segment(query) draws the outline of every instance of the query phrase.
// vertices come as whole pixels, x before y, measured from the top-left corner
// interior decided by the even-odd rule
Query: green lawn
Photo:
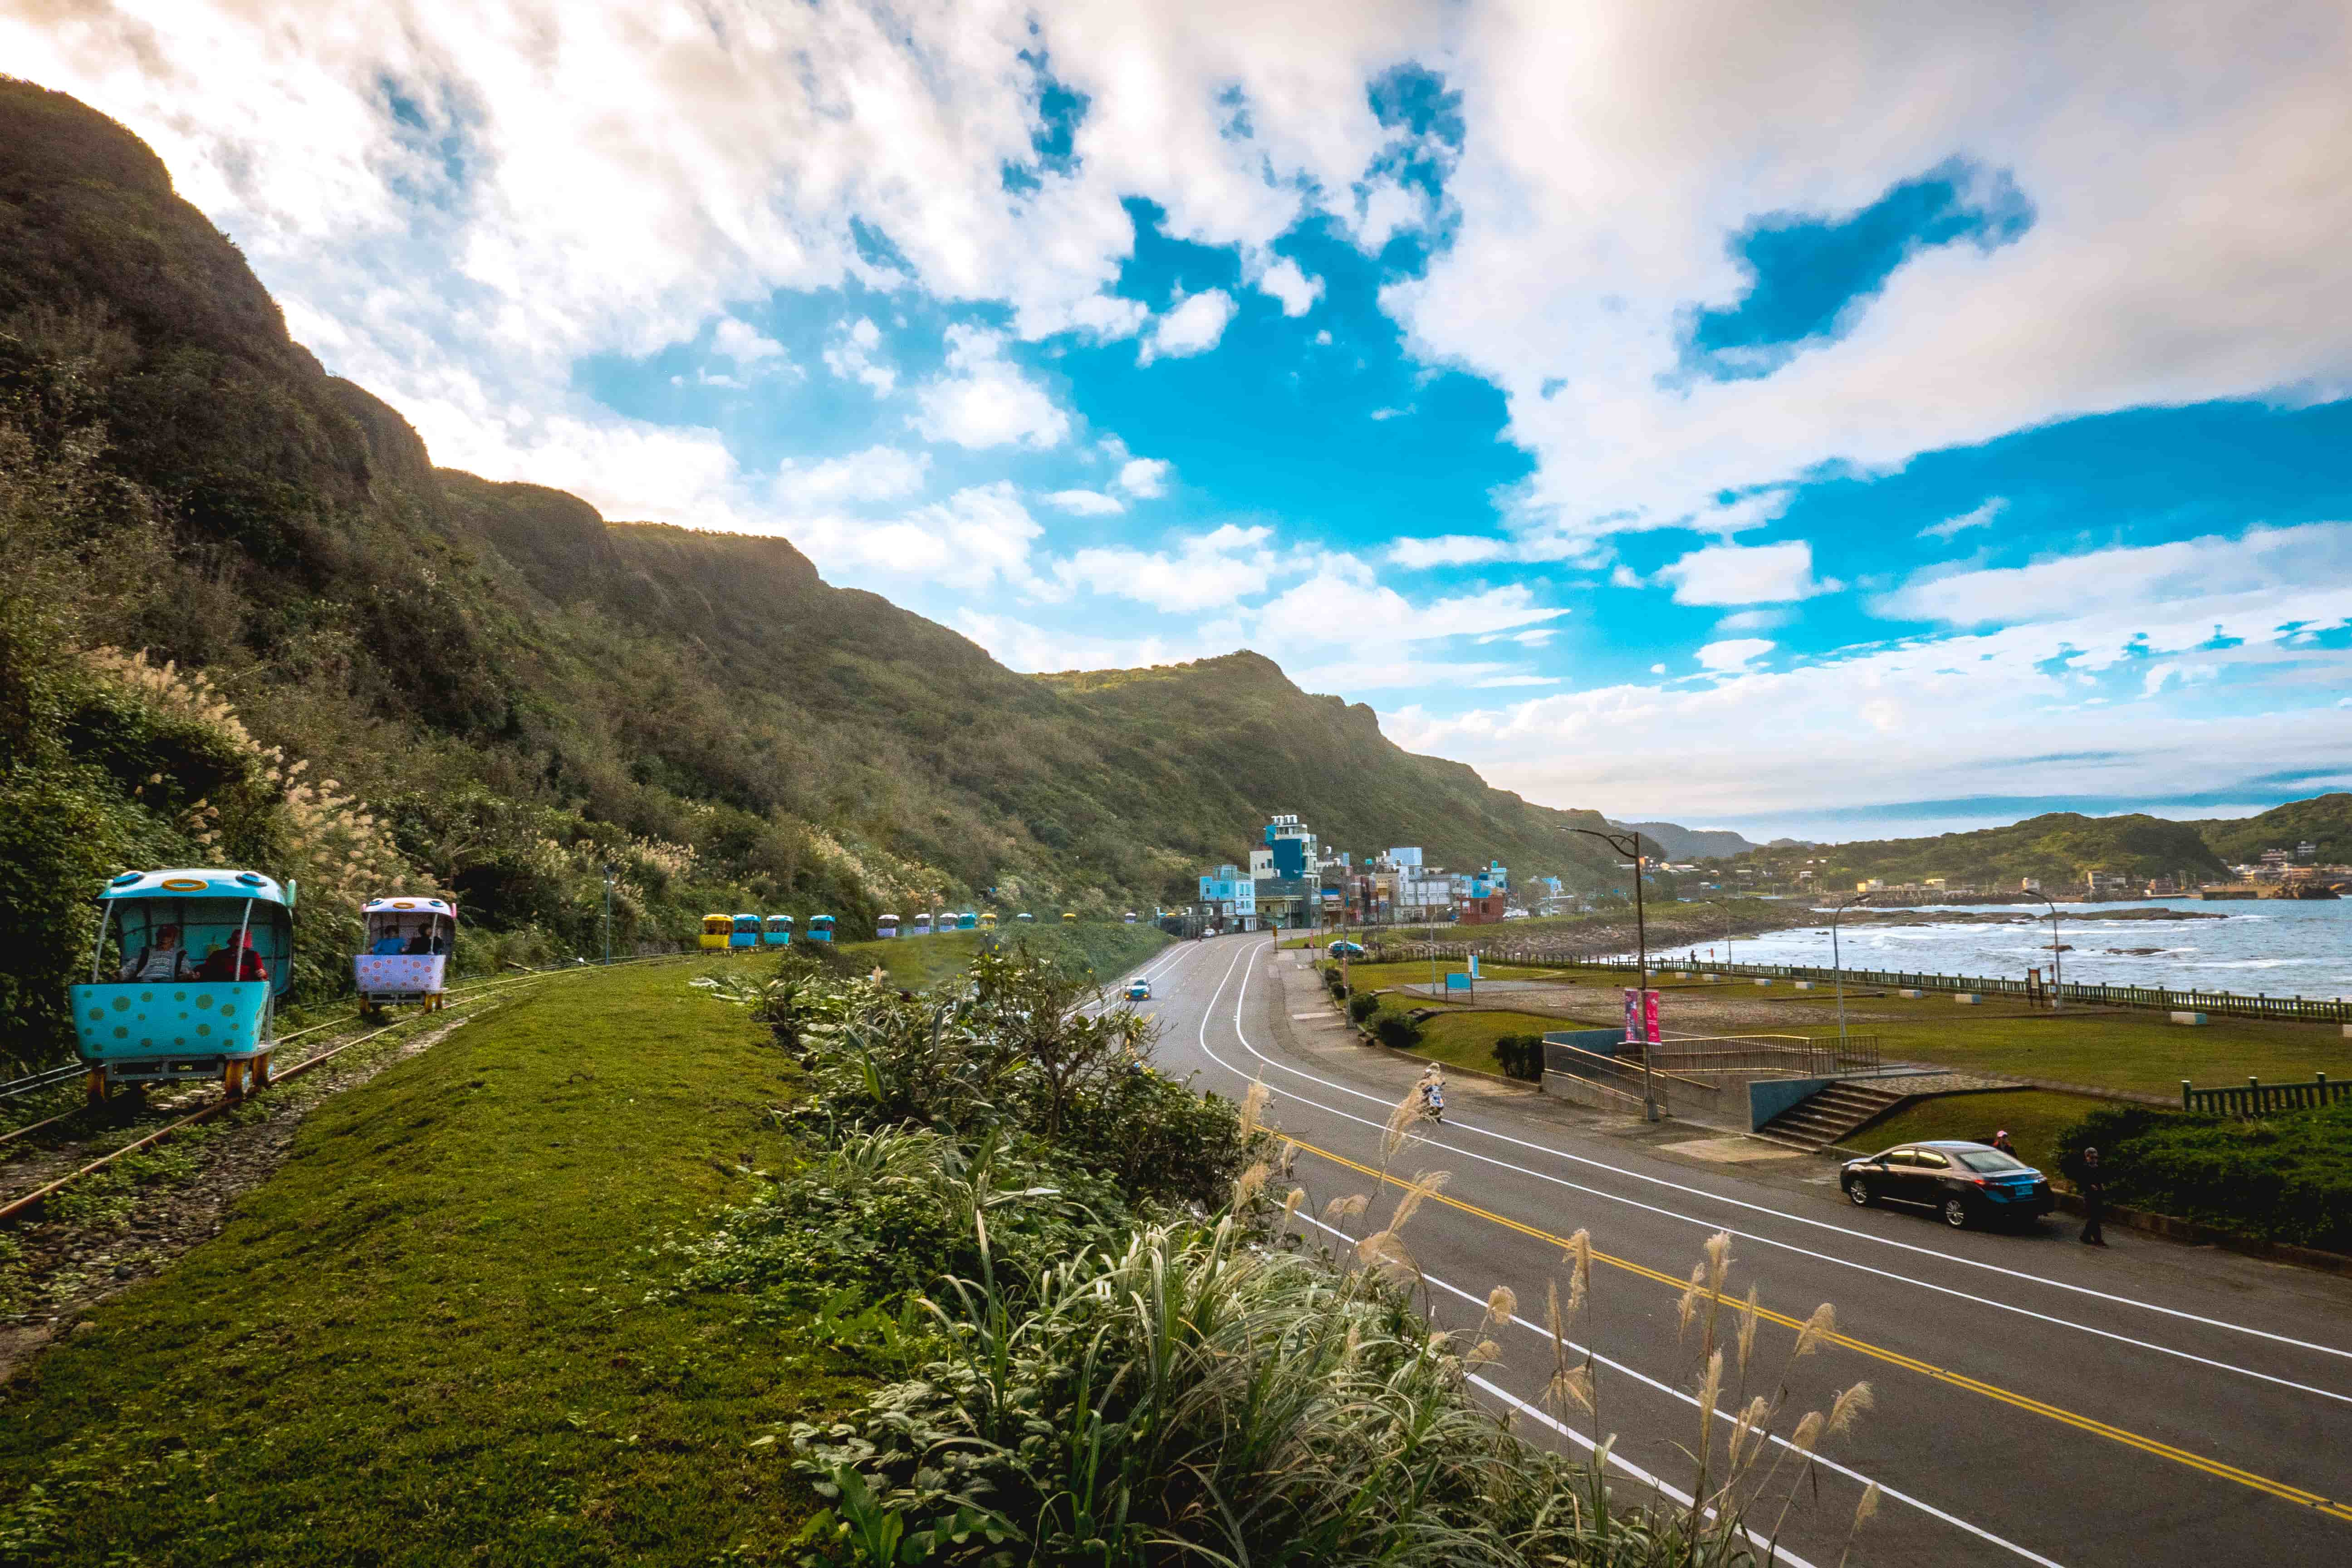
[[[2174,1025],[2154,1011],[2030,1012],[2022,1003],[1997,1002],[1964,1008],[1942,993],[1916,999],[1878,993],[1863,999],[1870,1016],[1853,1024],[1853,1031],[1875,1034],[1887,1058],[1925,1061],[1995,1076],[2011,1075],[2176,1097],[2183,1077],[2201,1086],[2242,1083],[2250,1075],[2270,1081],[2308,1080],[2318,1071],[2336,1079],[2352,1075],[2352,1044],[2336,1026],[2215,1017],[2203,1028]],[[1714,985],[1667,980],[1660,989],[1700,997],[1717,994],[1737,1001],[1774,997],[1772,1031],[1819,1036],[1834,1031],[1836,1001],[1829,987],[1800,994],[1783,983],[1761,989],[1744,980]],[[1615,998],[1597,988],[1591,1003],[1596,1023],[1614,1022]],[[1615,971],[1582,970],[1574,977],[1601,985],[1623,982]]]
[[[311,1113],[282,1170],[238,1205],[225,1231],[157,1279],[100,1306],[0,1394],[0,1555],[49,1563],[703,1563],[777,1559],[814,1502],[784,1472],[777,1424],[848,1407],[861,1392],[855,1368],[775,1326],[748,1321],[740,1298],[648,1296],[671,1270],[663,1241],[697,1234],[713,1206],[750,1195],[740,1162],[772,1168],[787,1151],[764,1110],[789,1092],[788,1068],[745,1014],[688,986],[690,973],[733,967],[716,958],[585,974],[533,990]]]
[[[1454,1010],[1423,1020],[1422,1041],[1415,1053],[1447,1065],[1501,1074],[1503,1070],[1493,1051],[1494,1040],[1504,1035],[1538,1035],[1563,1027],[1559,1020],[1521,1013]]]
[[[2007,1129],[2021,1158],[2047,1173],[2054,1173],[2057,1139],[2064,1130],[2090,1111],[2111,1102],[2052,1091],[2033,1089],[1947,1097],[1921,1102],[1845,1141],[1847,1145],[1873,1152],[1906,1142],[1933,1139],[1985,1139],[1997,1130]]]

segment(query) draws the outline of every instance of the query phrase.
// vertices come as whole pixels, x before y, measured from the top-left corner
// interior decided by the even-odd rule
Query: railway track
[[[470,1006],[513,988],[593,972],[604,966],[549,970],[452,988],[442,1008],[388,1023],[318,1051],[299,1062],[272,1072],[268,1084],[250,1093],[233,1097],[218,1092],[201,1107],[34,1189],[0,1203],[0,1224],[10,1222],[36,1209],[55,1194],[126,1157],[159,1144],[184,1130],[257,1100],[271,1087],[293,1079],[358,1046],[455,1009]],[[91,1108],[82,1105],[44,1121],[0,1133],[0,1146],[75,1120]],[[281,1036],[276,1046],[358,1022],[363,1015],[357,1011]],[[84,1069],[79,1064],[30,1077],[53,1084],[79,1077]],[[662,954],[622,962],[634,963],[672,961],[685,955]]]

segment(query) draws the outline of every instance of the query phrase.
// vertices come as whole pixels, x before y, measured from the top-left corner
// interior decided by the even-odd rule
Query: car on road
[[[1952,1139],[1898,1144],[1882,1152],[1846,1163],[1840,1182],[1850,1201],[1857,1206],[1888,1204],[1933,1211],[1953,1228],[2002,1221],[2033,1221],[2056,1206],[2050,1183],[2042,1173],[2005,1152],[1981,1143]]]
[[[1131,1001],[1147,1000],[1151,998],[1151,989],[1149,980],[1139,978],[1129,982],[1125,990],[1125,998]]]
[[[1360,944],[1339,939],[1328,944],[1328,951],[1331,958],[1360,958],[1365,955],[1366,951]]]

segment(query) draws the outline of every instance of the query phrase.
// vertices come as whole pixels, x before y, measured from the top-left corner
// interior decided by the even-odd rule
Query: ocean
[[[2065,981],[2352,1000],[2352,900],[2230,901],[2158,900],[2059,905],[2059,937],[2069,948],[2059,955]],[[1850,968],[2018,978],[2037,965],[2048,975],[2053,963],[2048,910],[2038,904],[2012,908],[2040,917],[2037,925],[1954,923],[1871,925],[1866,907],[1848,912],[1838,930],[1843,963]],[[1822,923],[1734,940],[1727,956],[1734,962],[1828,966],[1832,943],[1824,914]],[[2121,908],[2176,910],[2223,914],[2225,919],[2070,921],[2069,912]],[[1701,958],[1726,956],[1720,941],[1697,948]]]

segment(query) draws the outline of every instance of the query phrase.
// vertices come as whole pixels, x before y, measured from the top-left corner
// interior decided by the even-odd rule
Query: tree
[[[1034,955],[1024,942],[976,956],[970,971],[973,988],[971,1021],[1005,1043],[1035,1075],[1044,1103],[1041,1131],[1048,1139],[1059,1135],[1065,1107],[1082,1090],[1148,1063],[1152,1038],[1151,1026],[1129,1007],[1108,1005],[1109,998],[1089,972]]]

